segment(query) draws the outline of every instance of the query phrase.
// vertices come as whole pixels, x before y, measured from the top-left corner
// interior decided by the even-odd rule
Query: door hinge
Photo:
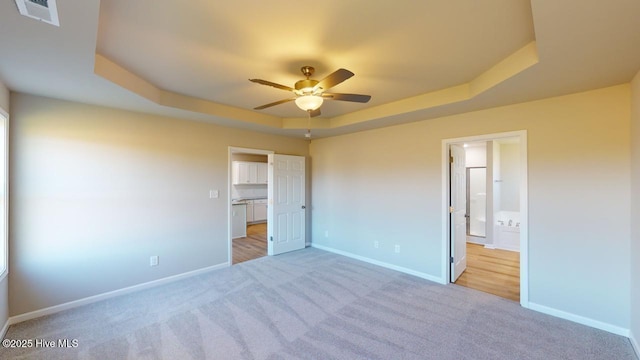
[[[449,212],[452,213],[455,211],[454,207],[452,206],[449,207]]]
[[[451,155],[449,159],[451,164],[452,162],[453,164],[454,160],[453,155],[452,157]]]
[[[453,264],[454,262],[454,257],[450,257],[450,263]]]
[[[270,236],[270,241],[273,242],[273,236]]]

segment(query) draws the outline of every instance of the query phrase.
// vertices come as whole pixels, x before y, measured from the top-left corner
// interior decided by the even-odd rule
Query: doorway
[[[526,131],[511,132],[443,140],[443,215],[443,272],[447,282],[474,288],[518,301],[524,306],[528,305],[528,290],[527,183]],[[465,144],[486,149],[486,163],[468,162],[460,151]],[[460,229],[460,213],[466,218],[464,230]],[[514,161],[520,164],[513,169],[510,164]],[[484,175],[486,190],[481,189]],[[500,159],[501,150],[503,156],[502,167]]]
[[[229,172],[228,189],[230,209],[229,224],[229,261],[232,265],[266,256],[268,247],[267,238],[268,227],[267,202],[270,184],[267,180],[267,165],[268,155],[274,153],[273,151],[256,149],[229,147]]]
[[[229,147],[228,168],[228,262],[232,264],[267,255],[276,255],[302,249],[306,246],[306,160],[304,156],[276,154],[272,151],[253,149]],[[234,256],[234,249],[236,253],[245,252],[244,256]]]

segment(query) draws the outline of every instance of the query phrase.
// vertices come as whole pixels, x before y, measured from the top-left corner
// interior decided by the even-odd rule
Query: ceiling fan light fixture
[[[322,96],[314,95],[304,95],[296,98],[295,101],[296,105],[301,109],[305,111],[312,111],[318,109],[322,105],[323,101]]]
[[[345,69],[339,69],[319,81],[309,77],[314,73],[314,68],[310,66],[303,66],[301,70],[306,79],[300,80],[295,83],[294,88],[269,81],[260,79],[249,79],[249,81],[287,91],[291,92],[296,96],[285,99],[260,106],[254,108],[254,110],[261,110],[273,106],[289,102],[294,101],[299,108],[310,113],[310,117],[320,116],[320,108],[323,103],[324,98],[332,100],[365,103],[369,101],[371,97],[370,95],[354,94],[330,93],[324,92],[327,90],[354,76],[354,73]],[[28,2],[34,0],[24,0]]]

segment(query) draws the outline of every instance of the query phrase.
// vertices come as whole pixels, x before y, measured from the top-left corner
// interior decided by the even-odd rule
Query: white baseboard
[[[134,292],[159,286],[198,275],[228,267],[230,266],[229,262],[220,264],[184,273],[167,277],[160,279],[124,288],[96,295],[53,306],[30,312],[14,316],[9,318],[5,326],[4,331],[11,325],[66,310],[93,303],[118,296]]]
[[[468,238],[466,242],[469,243],[473,244],[482,245],[486,247],[486,244],[483,242],[479,241],[475,241]]]
[[[484,247],[487,249],[494,249],[510,251],[515,252],[520,252],[519,247],[513,247],[503,246],[492,244],[484,244]]]
[[[629,339],[636,353],[636,355],[640,360],[640,346],[636,338],[635,339],[635,334],[631,331],[630,330]]]
[[[574,322],[612,333],[618,335],[630,338],[630,330],[614,325],[567,312],[555,309],[545,306],[529,302],[529,309]]]
[[[431,281],[442,284],[448,283],[443,278],[416,271],[410,269],[395,265],[372,259],[351,253],[317,244],[312,243],[311,246],[319,249],[337,254],[372,264],[397,271],[415,276]]]

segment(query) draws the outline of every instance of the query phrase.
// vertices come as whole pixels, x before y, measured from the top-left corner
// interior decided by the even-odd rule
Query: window
[[[0,280],[4,278],[8,272],[8,215],[8,145],[8,116],[0,108]]]

